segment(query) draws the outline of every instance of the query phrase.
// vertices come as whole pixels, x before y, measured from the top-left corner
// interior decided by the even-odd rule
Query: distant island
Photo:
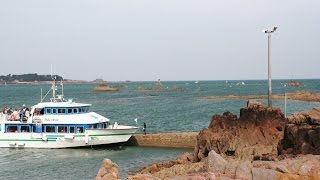
[[[119,89],[115,87],[111,87],[106,84],[101,84],[99,85],[92,90],[92,92],[114,92],[119,91]]]
[[[15,75],[9,74],[5,76],[6,75],[1,75],[0,78],[0,84],[46,84],[51,82],[52,80],[52,76],[56,78],[57,81],[59,81],[63,80],[65,84],[66,83],[85,83],[88,81],[77,80],[73,80],[65,79],[61,76],[57,75],[39,75],[36,73],[31,73],[29,74]]]

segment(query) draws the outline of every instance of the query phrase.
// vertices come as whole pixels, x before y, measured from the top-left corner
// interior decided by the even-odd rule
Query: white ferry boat
[[[44,97],[41,102],[33,106],[30,111],[30,116],[23,121],[17,120],[11,120],[7,115],[2,113],[0,117],[0,147],[21,148],[63,148],[110,144],[126,142],[138,129],[139,127],[120,125],[115,122],[112,126],[109,122],[109,119],[89,110],[90,104],[76,103],[71,100],[65,101],[63,95],[63,86],[61,82],[62,90],[61,95],[56,95],[57,87],[56,82],[54,79],[53,81],[51,89],[53,97],[51,98],[49,102],[43,102]]]

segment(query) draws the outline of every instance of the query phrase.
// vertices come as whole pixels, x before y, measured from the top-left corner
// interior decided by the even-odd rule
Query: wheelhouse
[[[88,113],[89,111],[89,107],[87,106],[83,106],[85,107],[45,107],[44,110],[44,114],[53,115],[55,115],[60,114],[58,115],[65,114],[75,114]]]

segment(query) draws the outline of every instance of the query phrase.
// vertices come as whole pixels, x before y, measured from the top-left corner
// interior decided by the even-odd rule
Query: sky
[[[159,79],[163,81],[188,80],[234,80],[267,79],[267,35],[261,31],[274,25],[279,27],[271,36],[271,63],[273,79],[300,79],[319,78],[320,56],[320,0],[314,0],[213,0],[39,0],[0,0],[0,75],[33,73],[44,74],[50,74],[52,64],[54,74],[58,74],[68,79],[83,80],[93,80],[99,78],[110,81],[151,81]]]

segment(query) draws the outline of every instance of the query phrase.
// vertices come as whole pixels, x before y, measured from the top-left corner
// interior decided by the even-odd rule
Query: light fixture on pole
[[[271,98],[272,94],[271,75],[271,59],[270,57],[271,53],[270,55],[271,47],[271,33],[275,32],[277,28],[278,27],[274,26],[269,30],[263,30],[264,33],[268,34],[268,106],[272,108],[272,103]]]

